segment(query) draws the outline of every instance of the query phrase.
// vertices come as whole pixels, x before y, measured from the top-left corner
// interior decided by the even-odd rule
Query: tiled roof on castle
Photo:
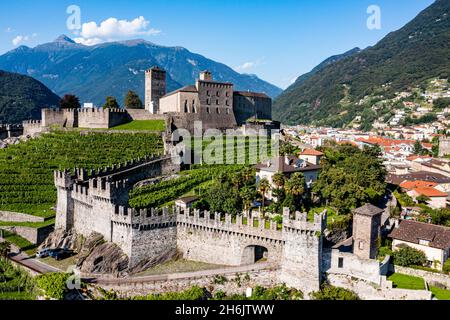
[[[358,214],[372,216],[380,214],[384,212],[384,210],[377,207],[369,203],[366,203],[365,205],[354,210],[354,212]]]

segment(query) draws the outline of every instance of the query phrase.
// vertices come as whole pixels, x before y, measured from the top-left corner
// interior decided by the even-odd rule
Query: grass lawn
[[[15,291],[17,292],[0,292],[0,300],[34,300],[35,298],[34,294],[29,292],[21,292]]]
[[[158,131],[164,131],[165,129],[165,121],[163,120],[137,120],[121,125],[112,128],[112,130],[136,130],[141,131],[139,130]]]
[[[29,255],[34,255],[36,252],[36,246],[27,240],[20,236],[12,233],[5,230],[3,230],[3,239],[15,245],[21,249],[23,251]]]
[[[430,286],[430,290],[437,299],[442,300],[450,300],[450,290],[447,290],[436,287]]]
[[[43,263],[51,266],[61,270],[62,272],[66,272],[70,266],[73,266],[77,264],[76,261],[77,263],[78,256],[77,255],[58,261],[51,257],[46,257],[38,260]]]
[[[395,288],[405,289],[418,290],[424,290],[425,286],[424,279],[419,277],[412,276],[398,273],[395,273],[388,277],[388,280],[393,282],[394,289]]]
[[[43,222],[16,222],[0,221],[0,227],[4,226],[9,227],[22,227],[39,228],[46,227],[55,224],[55,218],[53,218]]]
[[[205,270],[218,269],[223,267],[222,265],[218,265],[199,262],[184,260],[180,260],[170,261],[156,266],[138,274],[135,276],[145,276],[165,274],[179,273],[188,272],[192,272]]]

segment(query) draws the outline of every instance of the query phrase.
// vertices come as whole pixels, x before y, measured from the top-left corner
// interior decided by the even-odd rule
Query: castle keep
[[[213,129],[223,130],[230,129],[235,129],[239,126],[243,125],[249,120],[271,120],[272,99],[263,93],[239,92],[233,90],[234,86],[232,83],[214,81],[212,74],[208,71],[201,72],[198,79],[194,85],[189,85],[167,94],[166,71],[157,67],[153,67],[145,72],[145,98],[144,109],[103,109],[93,108],[71,109],[42,109],[42,119],[40,126],[44,128],[55,126],[70,128],[96,128],[106,129],[135,120],[165,120],[169,132],[179,129],[185,129],[192,133],[194,132],[194,122],[202,122],[202,130]],[[31,128],[31,123],[26,125]]]

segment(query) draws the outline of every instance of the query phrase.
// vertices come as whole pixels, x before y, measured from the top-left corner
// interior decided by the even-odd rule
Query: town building
[[[293,156],[279,156],[264,162],[256,165],[256,179],[258,184],[261,179],[267,179],[274,189],[276,186],[273,181],[273,176],[277,173],[282,173],[288,180],[293,173],[301,173],[304,175],[306,184],[308,188],[311,188],[313,183],[317,181],[321,166]],[[269,200],[273,200],[273,196],[270,190],[265,197]]]
[[[390,233],[389,237],[393,239],[392,248],[395,251],[405,245],[422,251],[427,255],[428,266],[436,269],[441,270],[444,263],[449,257],[450,253],[450,228],[447,227],[430,224],[409,220],[401,220],[394,230]]]

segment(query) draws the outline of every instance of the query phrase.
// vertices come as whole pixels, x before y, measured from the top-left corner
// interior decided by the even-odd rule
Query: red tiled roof
[[[447,193],[440,191],[431,187],[418,187],[420,188],[415,188],[412,190],[421,195],[423,195],[429,197],[447,197]]]
[[[399,185],[402,188],[411,190],[417,188],[432,188],[438,185],[437,183],[433,182],[426,181],[421,180],[417,180],[413,181],[405,181]]]
[[[306,155],[317,156],[321,156],[325,155],[323,153],[318,151],[314,149],[305,149],[304,151],[299,154],[302,155]]]

